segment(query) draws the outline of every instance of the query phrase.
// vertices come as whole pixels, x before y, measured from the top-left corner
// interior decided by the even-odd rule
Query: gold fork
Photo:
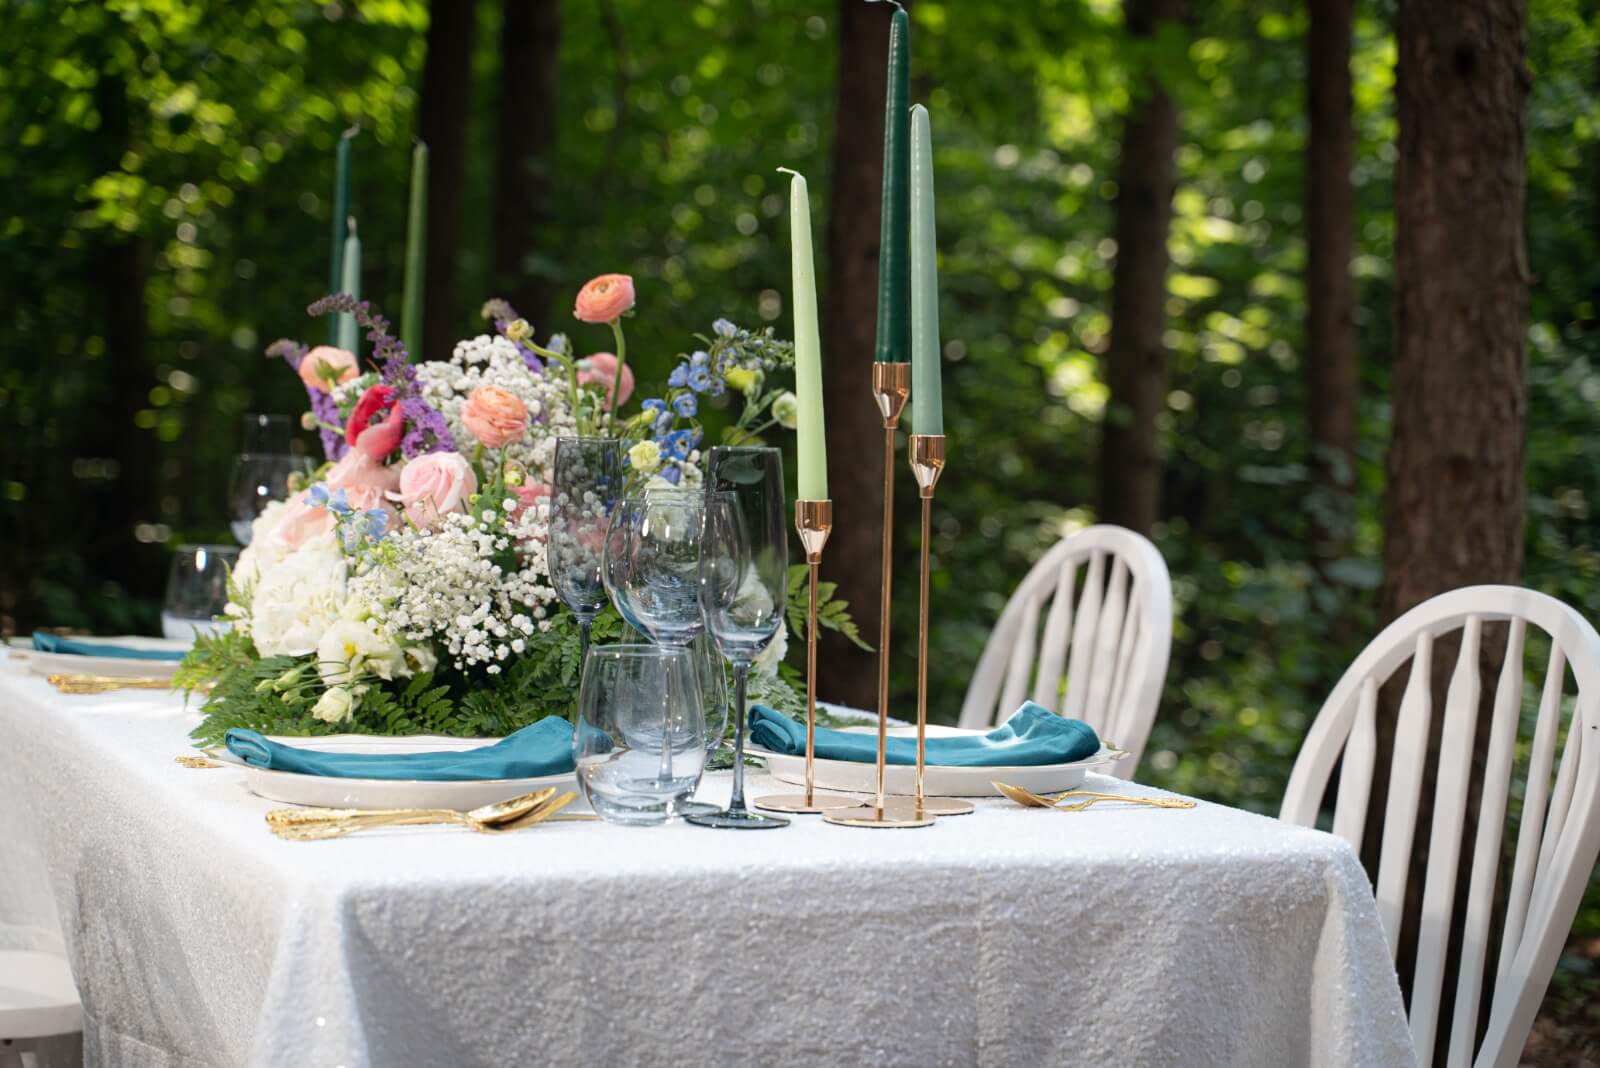
[[[1066,791],[1056,795],[1042,795],[1026,789],[992,780],[992,785],[1006,797],[1026,807],[1041,807],[1063,812],[1081,812],[1099,801],[1116,801],[1149,807],[1171,809],[1188,809],[1196,807],[1196,801],[1180,798],[1149,798],[1092,791]],[[1059,803],[1069,797],[1087,797],[1085,801],[1063,806]]]

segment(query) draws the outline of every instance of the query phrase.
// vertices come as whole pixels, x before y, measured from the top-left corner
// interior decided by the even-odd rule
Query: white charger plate
[[[17,638],[8,643],[10,656],[25,662],[30,673],[42,676],[57,674],[97,675],[122,678],[172,678],[179,666],[179,661],[142,659],[45,652],[33,649],[30,638]],[[193,645],[192,639],[171,639],[147,636],[131,636],[87,637],[82,640],[105,644],[168,652],[187,652]]]
[[[568,810],[584,809],[574,772],[531,778],[452,781],[367,779],[343,778],[252,767],[237,758],[223,746],[206,750],[209,756],[242,768],[249,791],[270,800],[305,806],[356,809],[432,808],[465,811],[548,787],[579,794]],[[497,743],[501,738],[470,739],[432,736],[379,737],[363,735],[334,735],[318,737],[270,737],[271,741],[319,752],[397,755],[420,752],[465,751]]]
[[[1114,765],[1124,752],[1103,744],[1095,755],[1075,762],[1043,765],[967,767],[924,765],[924,790],[928,796],[975,797],[1001,796],[991,781],[1000,781],[1037,792],[1054,792],[1080,787],[1089,771]],[[876,763],[823,759],[815,758],[815,788],[848,793],[872,793],[876,791]],[[805,784],[805,756],[776,753],[752,743],[746,751],[765,759],[773,776],[786,783]],[[915,794],[915,765],[887,764],[885,771],[885,792],[903,796]],[[930,724],[927,728],[927,738],[983,735],[985,731]],[[916,727],[889,727],[890,736],[915,738]],[[839,728],[854,733],[876,734],[876,725]]]

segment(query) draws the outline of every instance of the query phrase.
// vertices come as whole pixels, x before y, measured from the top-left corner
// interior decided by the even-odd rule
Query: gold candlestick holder
[[[942,797],[925,797],[924,780],[927,710],[927,672],[930,590],[930,554],[932,505],[935,489],[946,463],[946,441],[943,435],[911,434],[909,453],[910,465],[919,487],[921,503],[920,588],[916,760],[914,806],[916,812],[940,816],[968,814],[975,810],[975,806],[964,800]]]
[[[878,737],[876,761],[876,789],[873,801],[857,807],[833,811],[823,816],[827,822],[847,826],[870,827],[915,827],[932,825],[933,816],[914,811],[911,800],[885,797],[885,772],[889,697],[890,606],[892,590],[893,508],[895,476],[895,442],[900,416],[910,395],[911,367],[908,362],[874,362],[873,367],[872,391],[883,420],[884,432],[884,486],[879,648]]]
[[[818,589],[821,555],[833,526],[831,500],[796,500],[795,525],[806,554],[810,581],[807,641],[807,722],[804,794],[767,795],[756,799],[753,805],[764,810],[790,813],[813,814],[857,806],[857,799],[838,795],[816,793],[814,787],[814,761],[815,743]]]

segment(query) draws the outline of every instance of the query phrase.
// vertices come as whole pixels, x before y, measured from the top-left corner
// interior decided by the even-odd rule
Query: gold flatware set
[[[497,833],[522,829],[546,821],[591,821],[600,818],[591,814],[559,814],[577,795],[571,792],[558,793],[554,786],[463,812],[447,809],[358,810],[302,808],[271,810],[265,816],[270,831],[282,838],[303,841],[332,839],[361,830],[383,827],[441,824],[456,824],[484,833]]]
[[[70,695],[84,695],[104,693],[127,689],[168,690],[172,688],[171,678],[96,675],[71,673],[54,673],[47,676],[47,681],[59,692]]]

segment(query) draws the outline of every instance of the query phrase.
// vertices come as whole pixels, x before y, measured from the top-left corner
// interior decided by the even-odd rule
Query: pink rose
[[[528,415],[524,401],[508,391],[494,386],[480,386],[471,392],[461,414],[462,421],[468,430],[487,448],[501,448],[523,436],[527,429]]]
[[[606,274],[594,278],[584,285],[576,297],[574,315],[579,321],[598,324],[610,323],[618,319],[635,305],[635,293],[633,279],[627,274]]]
[[[634,377],[632,369],[623,365],[619,397],[613,405],[611,396],[617,370],[617,357],[610,353],[597,353],[579,362],[577,380],[580,385],[599,384],[606,393],[608,410],[627,402],[634,389]]]
[[[326,345],[320,345],[310,350],[301,360],[298,367],[298,374],[307,389],[327,393],[334,387],[358,376],[359,366],[355,355],[349,351]]]
[[[351,506],[359,511],[381,506],[393,516],[392,510],[385,502],[385,494],[399,485],[399,477],[393,469],[384,465],[358,449],[353,449],[329,471],[325,481],[329,491],[343,489]],[[274,528],[272,536],[287,548],[294,549],[310,539],[334,530],[335,518],[328,509],[310,504],[307,491],[290,500],[278,525]]]
[[[443,514],[465,509],[467,501],[477,490],[477,480],[471,466],[462,455],[452,452],[439,452],[418,457],[405,465],[399,476],[399,493],[389,495],[403,506],[411,522],[421,529],[434,529]]]

